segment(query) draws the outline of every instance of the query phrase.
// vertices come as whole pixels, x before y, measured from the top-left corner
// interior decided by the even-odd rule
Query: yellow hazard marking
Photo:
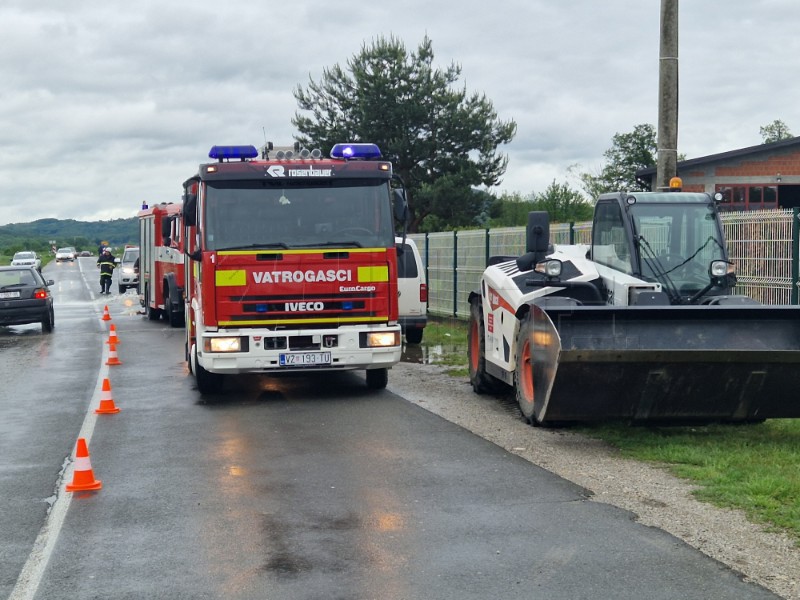
[[[378,282],[388,282],[388,266],[383,265],[381,266],[362,266],[358,267],[358,273],[357,280],[359,283]]]
[[[218,270],[215,274],[215,283],[217,287],[240,286],[245,286],[247,283],[247,274],[246,270],[238,269],[240,270]]]

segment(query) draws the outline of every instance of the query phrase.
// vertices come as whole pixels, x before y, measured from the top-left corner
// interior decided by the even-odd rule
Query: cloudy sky
[[[70,0],[3,0],[0,13],[0,225],[46,218],[97,220],[134,216],[142,202],[178,201],[183,180],[192,175],[213,144],[264,143],[264,137],[280,145],[292,142],[291,118],[298,109],[291,90],[321,77],[324,68],[345,63],[378,36],[399,38],[413,52],[426,34],[431,38],[438,67],[459,63],[467,91],[485,93],[502,119],[518,122],[518,136],[502,150],[509,155],[509,167],[498,191],[542,192],[552,180],[578,185],[567,171],[572,164],[596,173],[613,135],[645,122],[656,125],[660,0],[541,0],[352,2],[171,0],[129,2]],[[795,135],[800,135],[800,33],[800,3],[795,0],[682,0],[680,7],[680,79],[679,152],[693,158],[761,143],[759,127],[781,118]]]

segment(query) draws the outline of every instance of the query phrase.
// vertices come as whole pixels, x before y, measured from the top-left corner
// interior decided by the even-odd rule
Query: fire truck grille
[[[362,301],[339,301],[327,302],[305,301],[295,301],[297,302],[274,303],[244,303],[242,306],[242,312],[247,313],[285,314],[308,311],[318,311],[327,313],[334,312],[338,313],[349,312],[365,314],[365,310],[366,303]]]

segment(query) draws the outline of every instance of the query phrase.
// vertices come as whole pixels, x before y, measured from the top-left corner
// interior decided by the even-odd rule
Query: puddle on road
[[[445,357],[456,354],[466,356],[466,346],[458,344],[446,345],[428,345],[424,343],[420,344],[405,344],[402,349],[401,362],[423,364],[439,364],[445,361]]]

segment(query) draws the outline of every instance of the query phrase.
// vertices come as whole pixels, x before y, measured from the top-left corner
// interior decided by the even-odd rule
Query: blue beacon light
[[[348,144],[337,144],[332,147],[330,154],[331,158],[340,159],[373,159],[380,158],[382,155],[380,150],[376,144],[368,143],[352,143]]]
[[[214,145],[208,153],[209,158],[216,159],[221,161],[224,159],[245,159],[258,157],[258,151],[253,145],[229,146],[220,146]]]

